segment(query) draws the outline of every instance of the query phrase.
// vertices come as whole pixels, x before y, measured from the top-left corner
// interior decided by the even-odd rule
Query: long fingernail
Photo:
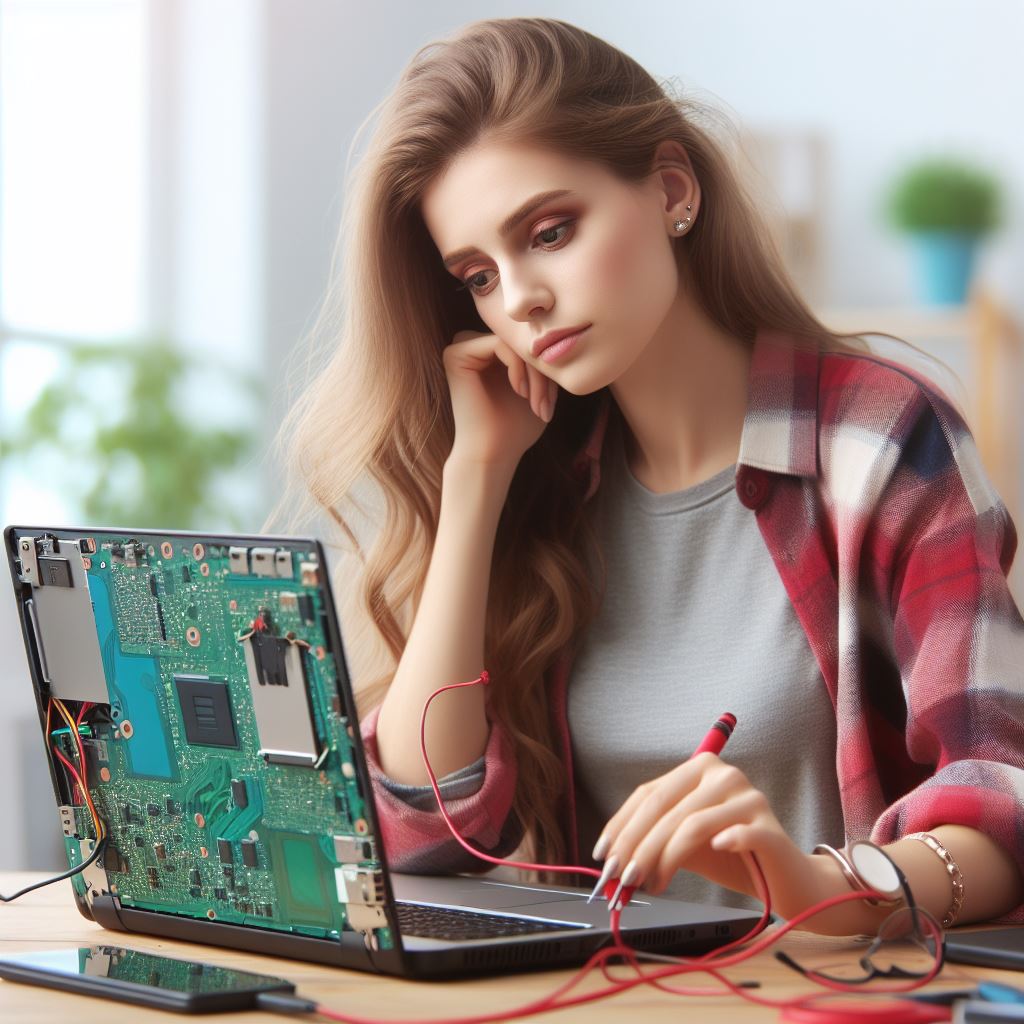
[[[600,836],[593,849],[592,856],[594,860],[602,860],[606,854],[609,843],[609,838],[605,835]]]
[[[528,399],[529,397],[529,389],[525,381],[520,381],[517,390],[521,397]]]
[[[546,422],[550,422],[552,415],[551,404],[549,399],[545,398],[541,401],[540,408],[540,414],[542,419]]]
[[[618,886],[609,902],[609,907],[614,907],[624,887],[634,885],[638,871],[638,867],[635,861],[631,860],[620,878]]]
[[[618,858],[614,854],[606,863],[599,878],[586,902],[589,904],[603,891],[605,885],[612,876],[613,878],[618,868]]]

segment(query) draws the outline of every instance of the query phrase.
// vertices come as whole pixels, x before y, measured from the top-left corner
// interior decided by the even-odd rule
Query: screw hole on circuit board
[[[127,720],[123,720],[120,724],[120,732],[124,738],[129,739],[133,736],[134,730],[131,722]]]
[[[161,545],[161,554],[165,559],[169,559],[173,557],[173,545],[169,542],[164,541]]]
[[[197,542],[192,549],[193,556],[197,561],[202,559],[206,553],[203,545]]]

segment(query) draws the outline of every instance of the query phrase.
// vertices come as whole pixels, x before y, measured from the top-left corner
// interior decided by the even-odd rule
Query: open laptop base
[[[94,847],[101,824],[108,837],[103,855],[71,881],[81,913],[112,930],[137,932],[408,977],[436,977],[560,966],[580,962],[611,938],[606,903],[585,904],[585,891],[561,886],[519,886],[475,876],[440,878],[395,874],[389,868],[323,548],[314,538],[199,534],[176,531],[12,526],[3,531],[28,661],[69,867],[80,864]],[[637,895],[622,915],[623,934],[632,947],[694,955],[744,935],[759,918],[750,912]],[[84,774],[88,801],[74,776]]]

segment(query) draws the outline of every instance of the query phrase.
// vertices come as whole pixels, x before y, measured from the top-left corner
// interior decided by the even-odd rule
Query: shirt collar
[[[781,331],[761,329],[755,337],[748,381],[748,403],[741,435],[738,464],[792,476],[813,477],[817,475],[817,399],[819,352],[812,346],[800,346],[792,336]],[[599,483],[599,463],[612,400],[610,393],[600,408],[587,441],[578,457],[580,468],[589,470],[589,484],[585,500],[593,495]]]

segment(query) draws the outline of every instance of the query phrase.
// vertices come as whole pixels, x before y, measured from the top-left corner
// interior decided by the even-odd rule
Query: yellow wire
[[[83,793],[92,818],[97,835],[97,841],[105,835],[103,824],[97,812],[88,788],[87,779],[87,770],[84,761],[80,759],[80,770]],[[73,734],[78,734],[78,727],[70,713],[61,700],[57,698],[51,698],[59,713],[65,720]]]

